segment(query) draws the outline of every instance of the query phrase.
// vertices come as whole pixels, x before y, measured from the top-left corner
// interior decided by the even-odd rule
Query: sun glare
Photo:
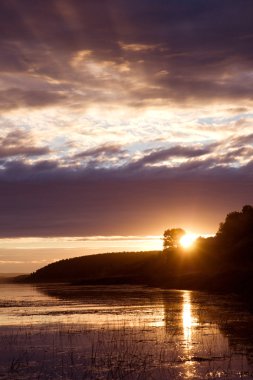
[[[197,238],[197,235],[192,233],[186,233],[180,240],[180,244],[183,248],[188,249],[192,247]]]

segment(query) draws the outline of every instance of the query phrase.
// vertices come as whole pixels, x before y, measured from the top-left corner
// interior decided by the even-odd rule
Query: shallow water
[[[79,287],[60,284],[35,286],[29,285],[0,284],[0,379],[143,379],[170,379],[187,378],[191,379],[218,378],[234,379],[238,378],[253,379],[253,317],[236,297],[220,295],[212,295],[201,292],[178,291],[128,286],[93,286]]]

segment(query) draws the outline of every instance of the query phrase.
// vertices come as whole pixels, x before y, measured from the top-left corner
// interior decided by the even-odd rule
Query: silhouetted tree
[[[163,238],[163,246],[164,250],[166,250],[172,248],[178,248],[180,243],[180,239],[185,235],[185,231],[183,229],[179,228],[171,228],[173,229],[168,229],[164,231]]]
[[[240,212],[231,212],[227,215],[224,223],[221,223],[218,231],[216,237],[225,245],[237,242],[253,234],[253,207],[249,205],[245,205]]]

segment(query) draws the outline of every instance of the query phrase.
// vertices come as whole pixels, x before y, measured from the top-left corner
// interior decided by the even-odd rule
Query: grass
[[[110,329],[105,326],[99,329],[91,329],[75,325],[71,326],[59,324],[48,330],[46,326],[39,328],[23,328],[1,331],[0,338],[0,379],[9,380],[33,379],[48,380],[97,380],[101,379],[114,380],[152,380],[183,379],[187,378],[214,379],[234,379],[239,378],[250,379],[253,373],[249,373],[245,353],[234,353],[227,347],[218,347],[215,331],[207,343],[200,332],[194,345],[183,341],[176,330],[165,334],[162,328],[150,328],[136,329],[125,327]]]

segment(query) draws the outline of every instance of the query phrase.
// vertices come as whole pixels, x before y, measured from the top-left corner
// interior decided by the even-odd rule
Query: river
[[[204,292],[169,290],[131,286],[70,286],[62,284],[50,285],[32,285],[0,284],[0,379],[40,379],[44,380],[71,379],[160,379],[253,379],[253,316],[245,307],[238,297],[219,294],[209,294]]]

